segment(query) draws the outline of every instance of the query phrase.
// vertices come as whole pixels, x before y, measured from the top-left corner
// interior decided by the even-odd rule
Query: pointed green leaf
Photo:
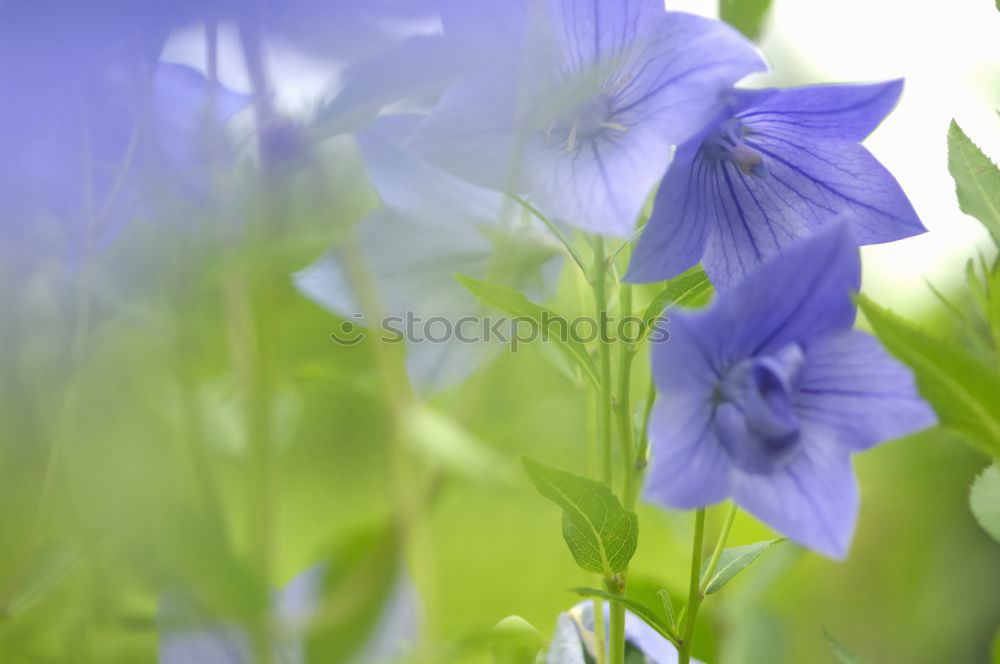
[[[996,463],[987,468],[976,478],[971,487],[969,499],[972,512],[981,527],[998,542],[1000,542],[1000,465]]]
[[[752,40],[757,40],[761,35],[768,12],[772,4],[772,0],[719,0],[719,13],[720,19],[733,26]]]
[[[864,660],[859,655],[848,648],[827,630],[824,627],[823,631],[826,642],[840,664],[864,664]]]
[[[620,595],[593,588],[579,587],[572,589],[575,593],[584,597],[597,597],[620,604],[644,621],[662,636],[676,645],[680,641],[679,637],[674,631],[673,627],[661,618],[649,607],[639,602]]]
[[[530,478],[540,493],[563,508],[562,530],[564,538],[578,565],[586,571],[606,575],[624,571],[636,549],[638,531],[637,516],[623,507],[607,486],[598,482],[545,466],[526,457],[523,464]]]
[[[699,265],[668,281],[664,287],[651,301],[644,312],[643,317],[647,335],[651,332],[656,321],[669,306],[688,306],[701,303],[711,294],[713,287],[707,275]]]
[[[720,557],[715,571],[708,583],[706,589],[706,595],[711,594],[718,591],[740,572],[752,563],[771,546],[784,540],[782,538],[754,543],[743,546],[732,547],[724,549]]]
[[[914,371],[920,391],[936,410],[942,425],[957,431],[982,450],[994,456],[1000,456],[1000,401],[996,397],[1000,392],[1000,376],[993,368],[986,365],[964,350],[950,346],[925,334],[907,322],[864,296],[859,296],[858,302],[875,332],[891,353],[910,366]]]
[[[953,119],[948,132],[949,170],[956,183],[956,191],[962,211],[978,219],[989,231],[1000,246],[1000,169],[972,141]]]
[[[464,275],[457,274],[455,278],[483,303],[511,316],[524,317],[533,320],[563,354],[582,369],[584,374],[596,385],[599,381],[595,364],[585,345],[568,334],[568,321],[562,316],[531,301],[521,292],[513,288],[480,280]]]
[[[989,281],[986,316],[991,331],[995,349],[1000,360],[1000,263],[994,267],[989,277]]]
[[[676,628],[678,624],[675,613],[672,599],[668,590],[662,589],[657,594],[660,598],[670,626]]]

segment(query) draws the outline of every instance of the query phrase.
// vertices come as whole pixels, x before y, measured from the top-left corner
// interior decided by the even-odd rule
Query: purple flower
[[[858,509],[858,491],[851,464],[851,454],[935,424],[933,410],[918,396],[910,370],[887,355],[872,336],[852,329],[856,312],[850,295],[860,287],[860,268],[857,247],[846,225],[837,223],[769,260],[703,312],[671,313],[669,342],[653,347],[653,371],[659,395],[650,426],[652,461],[645,488],[646,499],[665,506],[690,509],[730,499],[766,523],[805,546],[832,557],[844,557],[850,545]]]
[[[454,173],[494,189],[528,195],[548,216],[593,232],[629,235],[646,199],[669,163],[671,147],[696,133],[720,110],[724,92],[738,79],[765,66],[752,45],[723,23],[665,9],[659,0],[545,0],[536,4],[513,0],[501,3],[448,0],[441,9],[445,35],[457,43],[462,61],[470,64],[470,71],[446,93],[412,142],[430,159]]]
[[[633,253],[626,280],[637,282],[659,281],[677,275],[700,261],[715,284],[722,287],[731,285],[753,270],[758,263],[838,217],[850,220],[858,244],[873,244],[897,240],[924,232],[924,227],[896,180],[860,143],[894,107],[902,88],[902,80],[866,85],[827,85],[779,90],[742,90],[735,92],[730,106],[710,126],[679,148],[655,199],[653,214]]]
[[[10,105],[3,145],[6,157],[0,171],[0,212],[6,213],[0,223],[0,235],[22,262],[58,255],[72,267],[107,246],[128,224],[137,218],[156,219],[184,217],[164,204],[208,203],[213,171],[229,153],[222,135],[224,124],[248,103],[248,98],[213,85],[198,71],[178,64],[137,62],[129,49],[110,47],[112,53],[74,77],[63,78],[45,95],[31,95]]]

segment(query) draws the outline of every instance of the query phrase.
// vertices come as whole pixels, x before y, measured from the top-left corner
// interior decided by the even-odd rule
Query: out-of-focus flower
[[[696,133],[719,111],[724,92],[738,79],[765,66],[752,45],[723,23],[682,13],[666,12],[660,0],[546,0],[540,3],[447,1],[441,6],[445,36],[454,43],[470,72],[446,92],[411,143],[432,161],[458,175],[497,190],[527,194],[548,216],[593,232],[627,235],[635,224],[645,200],[669,163],[671,147]]]
[[[15,1],[0,6],[0,127],[0,149],[5,157],[0,163],[0,234],[4,250],[22,264],[56,256],[74,266],[106,245],[128,222],[139,216],[155,219],[175,217],[170,205],[180,201],[204,201],[209,193],[213,160],[224,156],[225,147],[219,139],[222,125],[247,103],[247,98],[213,85],[195,70],[178,65],[156,63],[169,23],[156,3],[31,3]]]
[[[548,650],[545,664],[584,664],[595,659],[594,614],[592,601],[583,601],[558,617],[555,633]],[[677,651],[672,644],[630,611],[626,611],[625,622],[625,635],[627,647],[639,652],[648,664],[673,664],[678,661]],[[609,606],[604,603],[605,624],[608,620]]]
[[[127,224],[138,217],[154,220],[172,219],[178,205],[205,204],[211,191],[213,171],[229,153],[224,142],[219,140],[223,125],[247,104],[247,98],[211,84],[203,75],[188,67],[166,63],[155,65],[152,72],[127,60],[115,60],[106,68],[64,90],[66,107],[36,109],[47,116],[37,125],[25,108],[24,140],[13,137],[8,167],[0,176],[5,193],[3,207],[9,211],[2,228],[5,240],[24,247],[29,254],[58,255],[73,265],[105,247]]]
[[[425,332],[444,337],[444,321],[453,326],[475,319],[482,310],[478,302],[454,277],[458,273],[519,288],[538,298],[552,289],[560,263],[556,241],[540,226],[519,216],[507,219],[504,212],[520,210],[496,192],[485,190],[437,169],[399,146],[421,119],[414,115],[386,115],[357,137],[372,181],[385,206],[361,222],[357,230],[356,249],[378,295],[381,315],[397,319],[392,328],[403,329],[407,318],[414,320],[414,332],[422,338],[407,346],[407,371],[417,391],[434,391],[462,381],[497,352],[502,345],[486,341],[473,324],[461,330],[454,326],[446,341],[432,341]],[[379,326],[358,296],[354,281],[342,255],[336,249],[295,275],[296,285],[305,295],[344,318],[363,313],[362,325],[380,334]],[[439,317],[441,325],[423,327],[431,318]]]
[[[251,664],[254,660],[249,632],[244,626],[208,622],[190,606],[175,599],[162,600],[160,608],[159,664]],[[282,591],[275,593],[273,601],[274,658],[285,664],[303,664],[307,661],[305,640],[314,622],[321,619],[321,592],[328,568],[323,564],[308,569],[290,581]],[[348,664],[373,664],[392,660],[415,642],[418,635],[420,607],[416,589],[408,576],[401,573],[371,631],[348,660]],[[352,633],[351,639],[360,636]]]
[[[709,127],[680,147],[656,197],[652,216],[636,246],[626,280],[657,281],[673,277],[701,261],[715,284],[723,288],[735,283],[766,258],[838,217],[850,219],[858,243],[871,244],[897,240],[924,232],[924,228],[897,181],[860,143],[894,107],[902,89],[902,81],[863,85],[827,85],[798,88],[736,91],[730,106]]]
[[[837,223],[772,258],[702,313],[670,313],[670,341],[653,348],[653,371],[659,395],[650,426],[652,461],[645,488],[646,499],[665,506],[687,508],[704,506],[730,498],[761,520],[805,546],[832,557],[845,557],[853,534],[858,508],[858,491],[850,455],[886,440],[919,431],[936,423],[932,409],[918,396],[910,370],[886,354],[874,337],[852,329],[856,312],[850,295],[860,287],[860,266],[856,244],[845,224]]]

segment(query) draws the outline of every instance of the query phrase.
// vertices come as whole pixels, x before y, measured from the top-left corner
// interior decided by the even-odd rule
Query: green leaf
[[[483,303],[511,316],[525,317],[535,322],[561,352],[583,370],[583,372],[596,386],[599,382],[596,366],[585,345],[568,334],[568,320],[554,312],[532,302],[521,292],[511,287],[495,284],[458,274],[455,278]]]
[[[572,590],[577,594],[584,597],[597,597],[620,604],[644,621],[662,636],[676,645],[680,640],[673,627],[659,617],[654,610],[641,603],[623,596],[597,589],[584,587],[579,587]]]
[[[986,317],[990,328],[995,349],[998,355],[996,359],[1000,360],[1000,264],[996,264],[988,277],[989,281],[987,303]]]
[[[837,659],[842,664],[864,664],[864,660],[859,655],[848,648],[825,628],[823,630],[825,639],[829,647]]]
[[[753,41],[758,39],[761,35],[768,12],[772,4],[772,0],[719,0],[719,11],[720,19],[733,26]]]
[[[713,287],[707,275],[699,265],[668,281],[665,286],[653,299],[647,307],[643,315],[643,319],[645,327],[645,336],[651,332],[656,321],[669,306],[688,306],[702,302],[711,294]]]
[[[964,350],[952,347],[927,335],[896,315],[883,308],[864,296],[859,296],[858,303],[876,333],[891,353],[910,366],[914,371],[921,394],[933,405],[943,425],[960,433],[982,450],[994,456],[1000,456],[1000,401],[996,397],[1000,392],[1000,377],[994,369],[984,364]]]
[[[706,588],[706,595],[716,593],[740,572],[752,563],[770,547],[779,542],[783,541],[783,537],[771,540],[759,542],[743,546],[732,547],[724,549],[720,556],[718,565]]]
[[[949,170],[956,183],[956,191],[962,211],[978,219],[991,233],[996,243],[1000,246],[1000,169],[982,152],[953,119],[948,132]]]
[[[999,543],[1000,541],[1000,465],[995,463],[988,467],[976,478],[971,487],[969,498],[971,511],[982,528]]]
[[[34,555],[24,574],[23,579],[12,594],[4,612],[11,617],[16,617],[26,611],[42,599],[68,577],[79,560],[79,554],[75,551],[53,544],[49,544],[40,548]]]
[[[608,487],[601,483],[548,467],[529,458],[524,458],[524,465],[528,475],[539,492],[563,508],[562,533],[579,567],[589,572],[607,575],[621,572],[625,570],[637,546],[638,525],[636,515],[626,510]]]
[[[676,628],[678,624],[676,617],[672,599],[668,590],[662,588],[657,594],[661,601],[670,626]]]

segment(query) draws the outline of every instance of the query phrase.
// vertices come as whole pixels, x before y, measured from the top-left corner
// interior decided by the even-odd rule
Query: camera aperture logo
[[[615,318],[602,311],[598,317],[582,316],[567,318],[544,310],[539,317],[513,317],[465,316],[453,319],[445,316],[420,317],[411,311],[402,316],[388,316],[379,321],[377,342],[391,344],[443,344],[447,343],[480,344],[504,343],[513,354],[526,344],[557,342],[587,344],[598,341],[609,344],[618,343],[635,344],[647,339],[651,344],[664,343],[669,340],[666,317],[659,317],[649,323],[637,315]],[[354,346],[377,332],[366,323],[366,315],[356,313],[342,323],[339,330],[330,334],[332,341],[343,346]]]

